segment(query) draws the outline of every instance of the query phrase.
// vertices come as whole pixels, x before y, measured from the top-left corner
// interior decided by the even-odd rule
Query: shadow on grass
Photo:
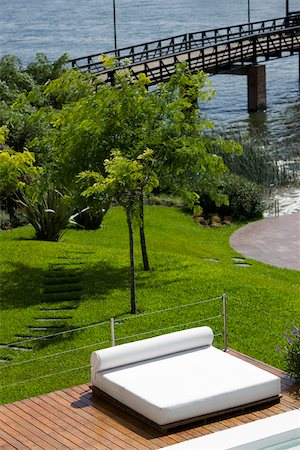
[[[129,273],[128,268],[116,268],[105,262],[100,262],[77,269],[65,267],[59,267],[46,269],[29,267],[21,263],[11,264],[9,272],[4,273],[0,281],[1,305],[3,320],[5,315],[4,310],[20,309],[24,308],[24,310],[38,306],[50,308],[52,303],[57,308],[60,302],[64,305],[78,306],[92,295],[96,295],[99,302],[108,298],[112,289],[126,290],[129,286]],[[72,340],[79,332],[62,333],[75,328],[70,318],[70,310],[66,310],[66,321],[59,323],[36,322],[33,318],[26,330],[21,322],[19,329],[23,330],[15,341],[23,338],[40,337],[44,339],[34,342],[34,348],[42,348],[49,345],[57,344],[63,340]],[[65,280],[73,277],[74,283],[63,284]],[[47,283],[51,279],[51,293]],[[66,287],[66,291],[61,292],[61,285]],[[49,338],[45,337],[56,333],[60,334]],[[81,288],[74,289],[75,284]],[[53,284],[57,279],[57,286]]]
[[[33,347],[39,349],[68,340],[72,341],[81,331],[70,331],[76,328],[72,323],[72,309],[68,308],[69,304],[74,309],[92,298],[99,303],[106,301],[114,290],[123,291],[128,291],[128,300],[130,295],[130,286],[129,267],[125,266],[121,267],[114,266],[105,261],[95,262],[78,266],[55,264],[45,268],[30,267],[21,263],[11,263],[9,272],[4,273],[0,281],[1,305],[4,318],[4,310],[34,308],[31,314],[32,320],[24,325],[20,322],[18,338],[13,341],[24,338],[28,340],[32,337],[41,337],[42,339],[34,342]],[[170,280],[154,279],[150,276],[140,277],[141,271],[137,270],[137,285],[138,291],[146,286],[156,288],[160,284],[173,284],[179,282],[186,278],[186,274],[177,274]],[[39,306],[45,309],[48,316],[51,308],[55,310],[67,306],[65,312],[58,315],[66,315],[66,320],[59,322],[35,321],[36,310]],[[130,310],[122,312],[121,316],[130,314]],[[102,318],[103,321],[109,320],[111,316]],[[53,334],[58,334],[52,337],[45,337]],[[78,322],[78,312],[75,318]],[[93,325],[92,322],[86,325]],[[43,309],[42,317],[45,313]]]
[[[102,297],[107,297],[110,291],[117,288],[122,290],[129,288],[129,270],[127,267],[119,268],[113,266],[105,262],[100,262],[93,265],[89,264],[88,268],[80,267],[79,269],[73,268],[58,267],[55,271],[52,269],[45,269],[30,267],[21,263],[14,263],[10,265],[10,270],[2,274],[0,282],[1,302],[1,310],[19,308],[26,308],[43,303],[65,301],[72,300],[74,295],[77,295],[75,300],[82,301],[81,297],[85,294],[92,295],[96,293],[100,301]],[[64,292],[59,292],[60,284],[65,284],[64,280],[74,277],[74,284],[68,282]],[[51,279],[51,293],[48,283]],[[55,290],[55,279],[57,286],[57,293]],[[81,286],[74,289],[75,284]]]

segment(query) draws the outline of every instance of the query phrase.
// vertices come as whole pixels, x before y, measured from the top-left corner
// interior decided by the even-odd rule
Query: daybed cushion
[[[259,450],[269,448],[272,446],[282,444],[287,442],[294,441],[294,445],[288,447],[284,445],[284,448],[300,449],[300,409],[298,409],[255,421],[211,434],[166,447],[164,450],[249,450]]]
[[[159,338],[155,338],[100,351],[92,357],[92,384],[107,394],[161,426],[195,417],[220,411],[279,395],[280,391],[280,379],[269,373],[207,344],[197,347],[190,349],[180,348],[180,331],[175,336],[173,352],[168,354],[162,349],[167,347],[172,348],[172,334],[159,337],[166,338],[167,346],[156,345],[156,350],[152,345]],[[114,350],[120,350],[120,365],[116,368],[117,360],[113,355]],[[138,352],[135,363],[134,356],[130,354],[130,348]],[[209,335],[209,327],[202,327],[204,334]],[[95,370],[96,362],[104,369],[100,371]],[[189,330],[192,335],[198,331]],[[122,346],[126,351],[122,356]]]
[[[108,348],[98,351],[93,352],[91,356],[91,365],[94,372],[105,370],[150,359],[155,358],[182,351],[211,345],[213,341],[214,337],[213,333],[210,327],[205,326],[171,333],[135,342],[125,344],[115,347]]]

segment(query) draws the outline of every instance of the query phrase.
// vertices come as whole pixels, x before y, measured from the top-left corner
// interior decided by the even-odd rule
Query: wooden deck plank
[[[117,438],[126,442],[131,445],[135,449],[139,450],[150,449],[156,449],[156,446],[148,442],[146,446],[144,438],[137,439],[137,435],[131,432],[126,426],[120,427],[117,421],[111,420],[107,420],[107,416],[99,411],[98,410],[98,414],[92,414],[92,417],[98,416],[101,421],[101,425],[105,430],[109,424],[110,428],[110,433],[114,435]],[[94,412],[94,408],[92,408],[87,404],[82,401],[78,401],[78,393],[73,388],[69,389],[66,389],[62,392],[69,397],[71,401],[76,401],[77,408],[80,408],[83,417],[90,423],[91,416],[90,411]]]
[[[8,409],[21,419],[23,421],[25,421],[31,425],[31,429],[30,430],[34,432],[37,436],[42,436],[42,439],[46,441],[50,445],[54,448],[58,450],[63,450],[65,447],[50,433],[51,427],[49,427],[49,423],[45,424],[40,420],[41,416],[36,417],[33,410],[29,410],[28,408],[25,408],[21,401],[16,405],[14,404],[8,405]]]
[[[12,435],[16,439],[21,441],[25,444],[26,443],[32,450],[39,449],[43,448],[37,444],[37,440],[35,435],[29,431],[20,423],[18,423],[10,417],[9,411],[6,408],[5,415],[1,414],[1,423],[4,428],[4,431],[11,434],[11,429],[13,430]]]
[[[51,393],[38,400],[34,398],[32,400],[39,403],[43,408],[47,404],[47,410],[52,412],[53,416],[56,416],[68,434],[68,437],[73,444],[72,448],[77,445],[80,448],[103,449],[103,445],[99,443],[101,437],[100,435],[93,436],[93,438],[90,437],[89,429],[83,425],[78,414],[74,413],[70,405],[60,403],[59,398],[56,393]],[[114,449],[105,439],[102,439],[107,447],[107,449]]]
[[[34,417],[38,417],[38,420],[46,427],[45,429],[48,434],[56,437],[60,444],[60,449],[71,449],[72,447],[68,438],[67,430],[62,427],[61,423],[57,423],[57,417],[50,413],[47,408],[46,409],[44,404],[42,407],[30,399],[26,400],[26,404],[19,402],[18,407],[26,413],[29,409],[29,414]]]
[[[88,411],[90,415],[97,416],[100,411],[101,413],[101,420],[104,420],[107,425],[116,427],[124,432],[129,434],[135,437],[140,436],[144,438],[142,442],[145,442],[145,439],[154,443],[159,437],[161,443],[161,438],[165,443],[166,446],[180,441],[180,439],[173,439],[167,436],[161,437],[161,434],[153,429],[145,425],[141,428],[141,422],[133,418],[128,419],[127,415],[123,411],[119,411],[116,415],[116,410],[109,403],[104,400],[100,402],[95,398],[87,385],[83,386],[84,387],[78,386],[72,388],[77,394],[85,405],[89,406]],[[157,445],[153,448],[157,449]],[[84,395],[80,395],[83,393],[84,391]]]
[[[90,422],[89,417],[86,418],[85,414],[86,414],[84,410],[80,408],[81,402],[77,400],[77,406],[75,410],[76,414],[80,415],[80,420],[84,425],[88,427],[90,436],[95,430],[102,438],[106,438],[110,443],[112,445],[116,448],[120,445],[127,445],[128,450],[135,450],[138,448],[135,441],[134,443],[132,440],[126,438],[126,433],[120,433],[119,436],[115,436],[115,430],[112,425],[108,432],[107,427],[103,426],[102,422],[100,419],[96,427]],[[64,391],[59,391],[58,395],[65,401],[72,404],[74,398]],[[145,445],[143,448],[147,448]]]
[[[81,385],[6,405],[0,406],[0,450],[16,449],[23,450],[32,449],[53,450],[71,449],[78,450],[82,449],[115,450],[152,450],[161,449],[169,445],[230,428],[295,409],[300,408],[299,387],[288,377],[286,373],[234,351],[228,351],[232,354],[276,375],[281,377],[283,395],[279,403],[270,405],[261,405],[248,411],[241,411],[229,415],[187,425],[183,427],[163,433],[149,426],[101,398],[95,397],[92,393],[88,385]]]
[[[24,442],[20,442],[20,440],[14,438],[12,434],[13,434],[14,430],[8,430],[8,428],[6,433],[2,429],[0,432],[1,435],[5,444],[1,445],[1,450],[4,449],[11,449],[26,450],[30,449],[30,446],[24,444]]]

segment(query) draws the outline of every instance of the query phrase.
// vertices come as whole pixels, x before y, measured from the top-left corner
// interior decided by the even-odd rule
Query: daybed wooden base
[[[175,422],[164,425],[159,425],[151,420],[140,414],[129,407],[123,404],[114,398],[104,392],[92,384],[90,387],[95,395],[106,400],[110,403],[119,408],[123,411],[129,414],[145,423],[154,428],[162,432],[198,421],[203,422],[215,417],[228,416],[235,412],[245,412],[246,410],[250,410],[257,407],[261,405],[265,405],[277,403],[279,402],[282,395],[280,395],[242,405],[224,410],[187,419],[180,421]]]

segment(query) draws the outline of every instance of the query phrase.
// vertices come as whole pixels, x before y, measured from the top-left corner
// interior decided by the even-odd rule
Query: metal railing
[[[84,346],[78,347],[40,356],[36,356],[24,360],[0,364],[0,377],[4,382],[0,387],[0,392],[4,389],[9,389],[41,380],[53,377],[60,377],[75,371],[84,371],[87,375],[90,367],[89,356],[92,351],[121,343],[128,342],[151,336],[163,334],[180,329],[185,329],[196,326],[213,323],[214,335],[217,340],[222,339],[222,347],[225,352],[227,349],[227,326],[226,309],[227,297],[225,294],[218,297],[162,309],[136,315],[125,316],[120,319],[113,318],[105,321],[79,328],[68,330],[50,335],[30,339],[35,342],[58,337],[66,333],[85,332],[100,327],[105,327],[108,339],[88,344]],[[212,304],[211,312],[212,316],[200,317],[184,323],[178,321],[178,314],[184,309],[190,309],[193,317],[195,314],[195,308],[203,309],[204,304]],[[159,320],[164,314],[169,315],[174,312],[174,317],[169,326],[161,326],[155,329],[152,325],[159,325],[164,322]],[[23,379],[13,379],[11,369],[17,368],[24,365],[25,370],[20,371]],[[127,334],[126,323],[136,322],[135,327],[136,333],[132,334]],[[53,370],[49,373],[47,361],[51,361]],[[10,377],[6,377],[4,371],[9,370]],[[21,340],[9,345],[16,345],[22,343]],[[39,350],[35,348],[34,355],[38,355]],[[5,379],[10,379],[9,383],[5,383]],[[35,376],[32,377],[33,366]],[[138,321],[142,331],[139,331]],[[74,368],[74,361],[78,363]],[[56,359],[57,363],[52,364]],[[26,376],[26,366],[28,371]],[[31,341],[27,339],[26,342]]]
[[[246,39],[250,36],[259,36],[271,32],[283,30],[300,24],[294,22],[290,23],[286,17],[282,17],[273,19],[236,25],[232,26],[189,33],[179,35],[131,46],[94,54],[69,60],[69,63],[71,67],[98,74],[106,71],[100,58],[100,54],[104,54],[109,57],[112,56],[116,57],[120,67],[130,60],[130,65],[137,63],[155,60],[169,56],[182,54],[184,52],[213,46],[239,39]]]
[[[260,35],[253,35],[246,38],[241,38],[220,44],[210,45],[196,49],[175,53],[166,57],[162,56],[155,59],[132,63],[130,65],[132,77],[137,79],[141,73],[145,73],[151,84],[155,84],[159,82],[166,81],[174,74],[177,64],[181,62],[186,62],[190,70],[194,72],[201,70],[212,74],[228,72],[237,68],[240,70],[244,67],[274,58],[289,56],[295,52],[299,52],[300,46],[300,26],[290,28],[288,33],[286,29],[277,30]],[[108,69],[101,71],[101,77],[103,81],[111,82],[114,78],[115,70]]]
[[[180,329],[185,329],[200,325],[210,325],[214,332],[218,347],[226,351],[229,343],[231,348],[266,362],[276,356],[276,348],[282,344],[285,332],[293,326],[298,326],[295,316],[287,311],[281,312],[279,317],[276,307],[273,312],[269,309],[253,305],[250,301],[236,300],[231,297],[229,302],[226,294],[218,297],[191,303],[178,305],[137,315],[132,315],[120,318],[115,318],[85,327],[68,330],[70,332],[86,331],[105,326],[107,339],[91,343],[84,346],[13,362],[8,362],[0,367],[0,379],[4,380],[0,388],[0,392],[23,386],[45,379],[61,377],[62,385],[67,382],[69,374],[73,372],[80,372],[84,378],[88,377],[90,369],[89,358],[92,351],[126,342],[130,342],[151,336],[163,334]],[[193,320],[184,323],[179,321],[180,312],[187,308]],[[135,321],[134,334],[129,334],[125,324]],[[169,316],[174,314],[170,325],[165,327],[158,325],[165,323],[165,314]],[[18,371],[16,378],[13,371],[16,366],[24,366],[25,370]],[[210,311],[210,316],[201,314],[197,318],[196,314]],[[51,372],[47,360],[54,364],[50,365]],[[6,377],[4,371],[9,370]],[[286,324],[283,330],[283,320]],[[280,324],[280,330],[276,327]],[[51,335],[56,338],[57,334]],[[54,359],[58,363],[53,363]],[[28,370],[26,375],[26,366]]]

